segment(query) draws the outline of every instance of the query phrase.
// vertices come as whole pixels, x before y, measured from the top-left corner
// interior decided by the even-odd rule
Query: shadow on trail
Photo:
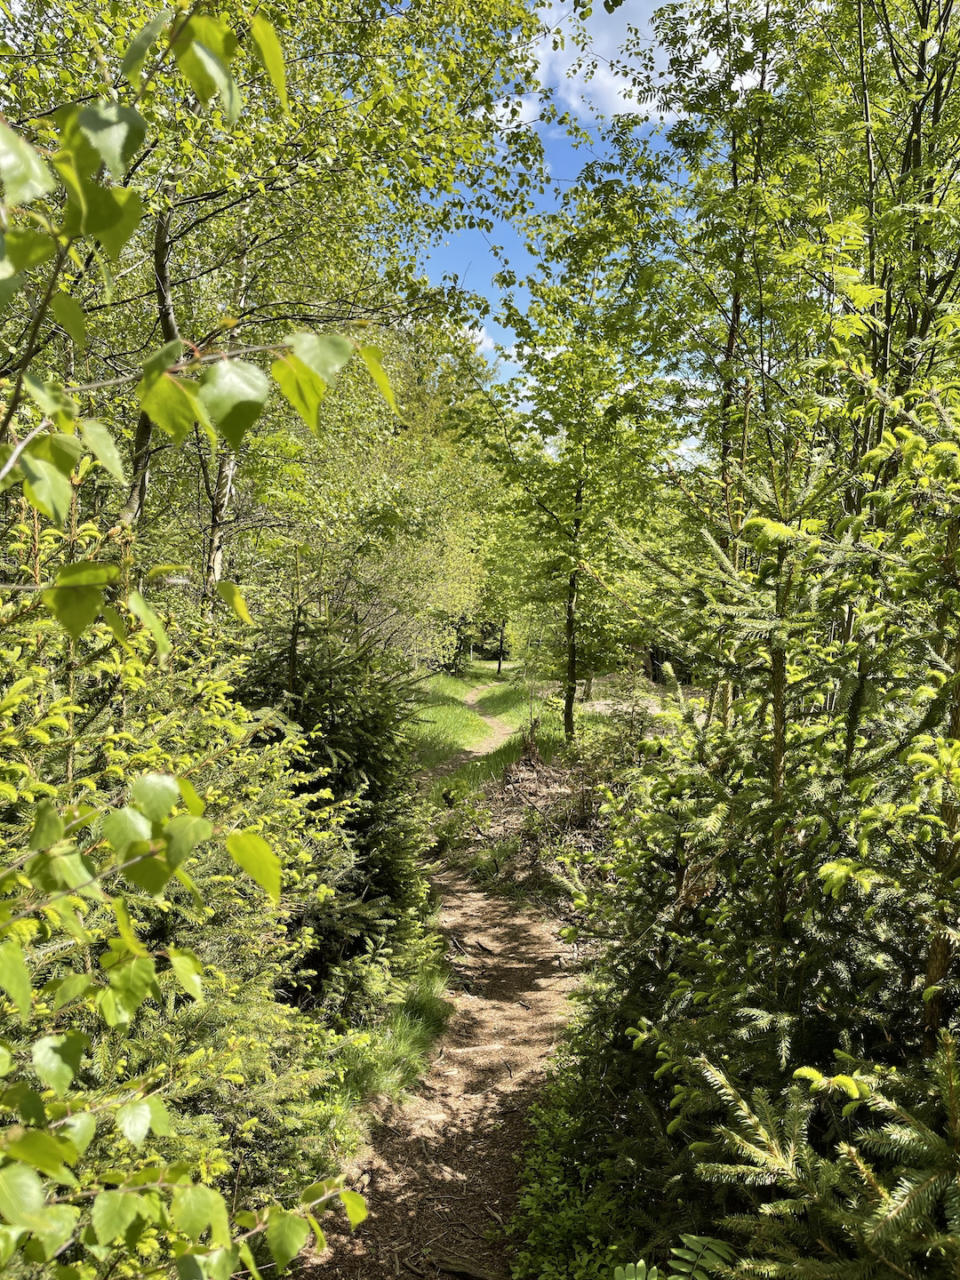
[[[512,1213],[516,1195],[516,1157],[523,1145],[526,1114],[541,1085],[543,1066],[564,1020],[572,978],[563,965],[563,949],[549,924],[509,902],[481,893],[459,874],[448,870],[437,879],[443,902],[441,922],[455,976],[452,998],[455,1010],[441,1046],[415,1096],[404,1105],[384,1109],[371,1136],[372,1153],[351,1182],[366,1196],[369,1216],[352,1238],[339,1228],[330,1233],[331,1251],[304,1274],[311,1280],[362,1280],[401,1275],[505,1278],[509,1273],[499,1229]]]

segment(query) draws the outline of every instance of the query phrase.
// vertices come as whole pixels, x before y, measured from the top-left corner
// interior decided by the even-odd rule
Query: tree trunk
[[[221,450],[211,504],[211,522],[204,576],[204,594],[212,600],[222,576],[224,534],[226,517],[233,491],[233,485],[237,462],[234,452],[225,447]]]
[[[924,1050],[928,1056],[935,1051],[947,1014],[942,984],[948,976],[954,957],[954,947],[949,936],[950,923],[945,908],[941,905],[936,910],[934,928],[930,939],[924,974],[924,991],[935,988],[932,996],[924,1002]],[[934,871],[935,875],[934,895],[941,904],[950,897],[957,864],[957,834],[960,829],[960,809],[952,783],[945,781],[941,803],[942,833],[937,842]],[[944,549],[944,560],[947,565],[954,566],[960,543],[960,521],[953,519],[948,526]],[[955,683],[950,702],[947,732],[950,740],[960,739],[960,688]],[[952,669],[954,682],[960,677],[960,643],[949,644],[945,636],[939,648]],[[939,610],[938,624],[943,635],[950,623],[949,609],[944,603]],[[957,586],[956,573],[951,571],[947,584],[954,593]]]
[[[226,519],[234,491],[234,482],[237,466],[237,455],[225,445],[221,445],[215,482],[211,485],[201,442],[198,438],[198,446],[204,482],[210,503],[210,526],[204,575],[204,594],[211,609],[218,585],[222,577]],[[244,249],[236,290],[235,305],[238,314],[245,308],[249,281],[247,253]]]
[[[579,580],[579,568],[575,568],[569,576],[566,603],[565,633],[566,643],[566,671],[563,718],[565,739],[569,741],[573,739],[575,732],[574,711],[577,683],[577,611]]]
[[[128,526],[137,524],[142,515],[149,483],[149,465],[152,452],[151,448],[153,424],[145,412],[140,412],[134,438],[132,471],[133,477],[128,497],[120,513],[119,520],[120,524]]]
[[[180,335],[175,315],[169,274],[171,209],[167,208],[157,216],[155,226],[153,260],[160,329],[166,343],[178,340]],[[149,466],[153,451],[152,446],[153,423],[145,412],[141,412],[135,433],[133,455],[133,472],[130,492],[119,517],[120,524],[135,527],[143,513],[149,482]]]
[[[505,638],[505,619],[500,624],[499,638],[497,671],[498,677],[502,672],[502,667],[504,658]]]
[[[574,566],[568,578],[565,621],[566,657],[566,673],[564,693],[564,735],[567,742],[571,741],[575,734],[574,707],[576,696],[578,665],[578,599],[580,574],[579,555],[579,544],[583,518],[584,479],[582,472],[577,481],[574,496],[573,540]],[[584,451],[583,462],[585,467],[586,459]]]

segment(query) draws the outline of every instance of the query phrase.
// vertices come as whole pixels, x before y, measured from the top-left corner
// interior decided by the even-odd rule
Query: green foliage
[[[409,725],[409,731],[419,760],[423,767],[428,769],[442,763],[459,752],[468,751],[482,743],[490,732],[478,711],[464,703],[463,699],[473,686],[470,682],[449,675],[439,674],[425,679],[416,694],[416,713]]]
[[[404,543],[385,517],[390,460],[377,473],[368,455],[389,445],[401,399],[387,370],[401,366],[406,416],[436,455],[442,338],[415,368],[389,329],[412,273],[405,241],[423,193],[438,193],[430,216],[464,217],[454,176],[490,157],[488,209],[524,204],[493,141],[497,88],[533,67],[514,39],[533,25],[521,4],[461,8],[454,28],[444,6],[375,15],[363,4],[246,10],[207,3],[153,13],[136,2],[91,8],[36,0],[4,12],[8,84],[0,142],[4,234],[0,251],[0,505],[3,514],[0,660],[0,1264],[19,1275],[212,1277],[288,1268],[308,1242],[324,1246],[318,1213],[336,1201],[354,1226],[365,1209],[334,1177],[361,1129],[355,1112],[369,1095],[408,1085],[444,1015],[410,794],[387,588],[372,589],[362,570],[445,522],[445,511],[414,515]],[[470,594],[472,514],[448,530],[444,565],[459,562]],[[436,135],[430,158],[393,163],[402,122]],[[461,611],[457,586],[445,612],[407,604],[409,624],[442,633]],[[324,550],[346,514],[352,543],[332,572]],[[330,625],[330,589],[345,584],[352,629]],[[316,550],[309,599],[300,594],[302,544]],[[463,62],[498,67],[480,94]],[[420,563],[421,600],[456,573],[430,575]],[[349,440],[339,454],[343,486],[317,463]],[[360,606],[377,614],[373,645],[360,634]],[[377,266],[359,289],[353,272],[360,255]],[[286,681],[258,666],[281,654]],[[536,159],[535,141],[517,135],[514,148]],[[311,449],[309,483],[293,472]],[[279,605],[296,596],[291,630]],[[350,306],[331,305],[349,281]]]
[[[595,839],[576,867],[584,890],[569,929],[600,956],[531,1145],[518,1221],[518,1276],[596,1276],[639,1255],[666,1271],[679,1234],[720,1240],[716,1274],[782,1278],[947,1276],[955,1269],[953,1063],[958,1004],[956,953],[960,676],[957,618],[958,426],[955,326],[960,294],[955,206],[960,117],[938,88],[957,68],[956,18],[940,6],[925,15],[878,0],[822,7],[815,18],[793,6],[704,4],[664,6],[653,20],[665,53],[661,71],[632,44],[625,55],[637,91],[666,117],[654,142],[646,125],[619,119],[567,198],[568,218],[552,220],[573,280],[589,264],[609,338],[637,384],[619,389],[647,440],[669,414],[688,437],[653,454],[661,520],[615,512],[606,529],[625,549],[606,584],[634,614],[637,638],[665,655],[666,709],[616,752],[585,753],[604,795]],[[533,354],[566,370],[586,359],[570,336]],[[564,388],[545,384],[540,414],[566,414]],[[942,54],[936,68],[926,58],[930,39]]]

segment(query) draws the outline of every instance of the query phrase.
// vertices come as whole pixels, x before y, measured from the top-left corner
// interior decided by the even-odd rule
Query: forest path
[[[497,751],[516,731],[502,719],[486,713],[477,705],[486,694],[502,687],[501,683],[495,682],[471,688],[463,697],[463,703],[477,714],[484,722],[488,729],[488,735],[475,747],[457,752],[431,770],[427,776],[432,779],[449,775],[464,765]]]
[[[513,901],[478,890],[462,871],[446,867],[432,878],[440,901],[439,924],[452,970],[452,1014],[430,1066],[411,1097],[379,1109],[368,1152],[354,1165],[346,1181],[365,1196],[369,1216],[353,1235],[340,1226],[328,1230],[328,1250],[304,1271],[308,1280],[380,1280],[395,1276],[443,1277],[506,1280],[510,1271],[500,1230],[512,1212],[517,1194],[517,1157],[525,1138],[527,1111],[542,1085],[544,1066],[569,1013],[567,998],[574,985],[571,956],[549,921]],[[483,717],[493,724],[485,752],[495,750],[512,731],[493,717]],[[475,701],[487,690],[478,688],[466,700]]]

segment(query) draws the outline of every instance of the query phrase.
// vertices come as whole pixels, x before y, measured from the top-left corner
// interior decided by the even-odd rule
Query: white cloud
[[[474,345],[479,353],[489,359],[494,358],[497,352],[496,342],[484,325],[477,327],[465,327],[465,335]]]
[[[630,81],[616,73],[614,66],[631,27],[636,28],[641,39],[652,38],[649,18],[662,0],[627,0],[610,15],[599,2],[585,24],[588,46],[582,52],[570,37],[573,30],[572,5],[568,0],[551,0],[541,13],[548,32],[541,40],[538,49],[541,81],[554,89],[562,106],[582,115],[596,111],[606,115],[622,112],[635,112],[640,109],[632,95]],[[596,66],[589,78],[587,69],[592,63]],[[563,48],[554,48],[558,36]]]
[[[531,125],[538,121],[541,109],[538,94],[529,93],[502,99],[494,106],[494,116],[500,128],[506,131]]]

